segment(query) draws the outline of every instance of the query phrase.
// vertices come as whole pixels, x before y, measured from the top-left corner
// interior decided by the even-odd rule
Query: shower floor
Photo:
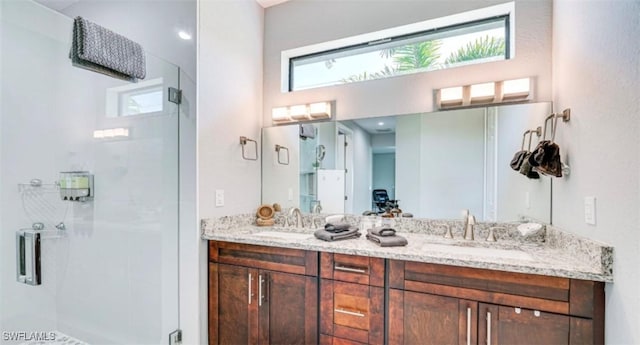
[[[89,345],[89,344],[58,331],[53,331],[53,340],[48,340],[44,341],[40,340],[35,341],[30,341],[19,344],[21,345],[54,345],[52,344],[60,345],[64,344],[65,345]]]

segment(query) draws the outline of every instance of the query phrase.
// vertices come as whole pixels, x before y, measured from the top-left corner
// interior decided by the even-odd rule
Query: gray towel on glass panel
[[[320,229],[314,232],[314,236],[320,240],[329,241],[329,242],[334,241],[350,239],[354,239],[359,237],[362,235],[357,231],[359,230],[356,226],[346,231],[340,232],[338,233],[330,232],[324,229]]]
[[[145,55],[144,51],[139,44],[81,17],[76,17],[74,21],[72,45],[70,55],[73,65],[120,79],[131,81],[145,78],[146,74]]]
[[[381,247],[385,247],[404,246],[408,244],[407,239],[401,236],[396,235],[390,236],[378,236],[368,233],[366,236],[367,239],[375,243]]]

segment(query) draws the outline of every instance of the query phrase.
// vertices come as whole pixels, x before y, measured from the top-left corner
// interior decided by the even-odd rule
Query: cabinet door
[[[485,343],[489,345],[507,344],[512,345],[547,344],[545,345],[565,344],[569,344],[570,326],[571,317],[563,315],[537,311],[533,310],[487,304],[480,304],[479,309],[479,335],[480,343]]]
[[[477,302],[448,297],[391,289],[389,296],[389,344],[405,344],[410,345],[417,344],[477,344]]]
[[[209,341],[210,345],[219,344],[256,344],[258,339],[258,315],[256,293],[257,270],[248,269],[243,267],[220,264],[210,264],[209,327]]]
[[[318,284],[317,277],[313,277],[283,273],[268,271],[260,271],[258,277],[258,305],[260,316],[259,334],[260,344],[317,344],[318,340]]]

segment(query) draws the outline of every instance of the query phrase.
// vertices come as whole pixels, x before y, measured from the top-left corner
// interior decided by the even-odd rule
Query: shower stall
[[[178,249],[180,198],[180,107],[172,92],[180,89],[180,69],[175,65],[146,53],[147,78],[136,83],[122,81],[72,66],[69,59],[72,19],[30,1],[0,1],[0,344],[68,343],[73,344],[168,344],[171,332],[179,327],[178,268]]]

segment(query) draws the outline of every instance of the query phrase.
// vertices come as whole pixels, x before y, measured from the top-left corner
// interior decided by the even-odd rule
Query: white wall
[[[551,180],[556,178],[548,177],[540,174],[540,179],[529,179],[517,171],[512,170],[509,164],[515,153],[521,149],[523,131],[543,126],[544,118],[551,113],[551,103],[522,104],[496,107],[492,107],[487,110],[496,114],[497,118],[495,131],[497,139],[496,153],[495,188],[496,215],[494,219],[503,220],[518,220],[522,215],[548,224],[551,220]],[[543,139],[534,134],[531,141],[531,151]],[[548,138],[551,133],[550,127],[547,131]],[[525,144],[525,150],[529,142],[528,138]]]
[[[348,144],[353,146],[353,212],[350,213],[358,214],[371,209],[372,190],[371,186],[372,182],[372,154],[370,134],[353,122],[350,121],[342,123],[352,130],[352,142]]]
[[[396,137],[395,133],[387,133],[383,134],[371,134],[371,142],[372,148],[374,153],[391,152],[395,151],[395,145]]]
[[[198,218],[207,218],[233,214],[254,212],[260,204],[261,174],[260,161],[248,161],[241,158],[240,136],[245,136],[260,142],[260,130],[262,126],[262,64],[264,11],[254,0],[225,1],[199,0],[198,122]],[[207,338],[207,288],[206,241],[202,241],[200,255],[200,340],[192,339],[189,343],[205,343]],[[215,207],[215,189],[225,190],[225,207]]]
[[[255,211],[260,202],[260,161],[249,161],[241,159],[241,147],[238,137],[243,136],[259,141],[262,115],[261,109],[262,99],[262,64],[263,10],[254,0],[240,1],[202,1],[200,5],[199,84],[198,150],[199,174],[199,217],[204,218]],[[215,207],[215,189],[223,189],[225,193],[225,207]],[[254,149],[248,146],[249,151]]]
[[[581,2],[558,0],[553,4],[553,95],[555,112],[570,107],[572,111],[571,122],[559,124],[558,139],[563,160],[571,166],[571,176],[553,181],[553,222],[560,228],[609,243],[615,247],[614,270],[614,283],[606,286],[606,344],[640,344],[640,295],[637,290],[640,285],[640,217],[640,136],[640,102],[637,94],[640,89],[640,46],[637,41],[640,36],[640,3],[636,1]],[[584,223],[584,199],[587,195],[597,197],[596,226]]]
[[[299,207],[300,201],[300,148],[299,129],[299,125],[290,125],[286,126],[282,126],[263,128],[262,146],[262,203],[269,204],[278,203],[284,208]],[[289,148],[289,165],[285,165],[278,163],[278,157],[275,148],[276,144]],[[286,155],[283,150],[280,155],[280,159],[286,161]],[[291,191],[292,198],[289,201],[289,191]]]
[[[459,218],[460,210],[469,209],[472,214],[479,218],[483,211],[484,161],[484,138],[485,108],[480,108],[437,113],[423,114],[421,121],[420,180],[419,187],[414,190],[420,197],[420,211],[415,213],[424,218],[449,219]]]
[[[341,120],[377,116],[428,112],[433,110],[432,89],[464,84],[529,76],[536,78],[537,86],[535,93],[536,100],[549,100],[551,96],[550,84],[551,78],[551,0],[533,1],[519,0],[515,1],[516,41],[516,55],[514,59],[479,65],[475,65],[392,78],[286,93],[281,93],[281,51],[342,38],[485,7],[505,2],[501,0],[464,1],[394,1],[390,0],[374,1],[313,1],[295,0],[267,9],[265,17],[264,82],[264,122],[269,125],[272,107],[322,100],[336,100],[336,118]]]

